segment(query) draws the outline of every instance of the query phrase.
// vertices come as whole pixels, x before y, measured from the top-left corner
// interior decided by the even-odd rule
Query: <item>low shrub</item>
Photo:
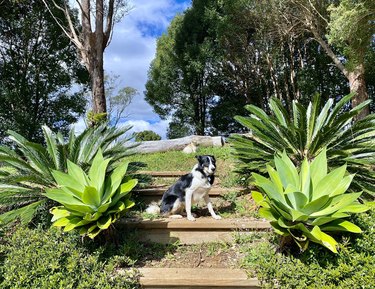
[[[334,254],[320,246],[312,242],[310,250],[306,251],[302,253],[298,252],[281,253],[276,250],[277,246],[276,239],[270,239],[255,246],[248,246],[242,266],[248,269],[254,270],[258,278],[261,282],[263,288],[278,288],[309,289],[321,288],[328,289],[341,289],[354,288],[370,289],[375,288],[375,210],[373,209],[365,213],[354,215],[351,221],[363,229],[363,233],[356,235],[342,234],[339,240],[340,244],[338,254]]]
[[[45,231],[39,228],[37,229],[20,228],[11,236],[5,237],[0,245],[0,287],[4,289],[32,289],[36,288],[45,289],[58,288],[71,289],[132,289],[139,288],[137,284],[137,274],[135,270],[130,269],[120,274],[118,268],[128,265],[127,258],[119,255],[115,255],[103,257],[104,251],[103,247],[97,248],[93,246],[91,248],[83,243],[78,234],[68,233],[63,233],[55,228]]]

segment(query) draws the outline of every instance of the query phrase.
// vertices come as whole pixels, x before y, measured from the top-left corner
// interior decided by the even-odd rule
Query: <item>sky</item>
[[[147,79],[147,73],[151,62],[155,56],[157,39],[162,33],[166,31],[170,22],[177,13],[182,12],[190,6],[190,0],[131,0],[131,5],[133,8],[121,21],[115,25],[112,41],[105,51],[104,58],[104,67],[107,74],[119,75],[121,80],[121,86],[128,86],[138,89],[139,95],[135,96],[132,102],[125,112],[128,116],[126,120],[122,125],[133,125],[132,131],[152,130],[165,138],[168,125],[168,120],[161,120],[158,115],[154,113],[152,108],[144,99],[145,86]],[[83,119],[76,126],[76,131],[82,129],[84,125]]]

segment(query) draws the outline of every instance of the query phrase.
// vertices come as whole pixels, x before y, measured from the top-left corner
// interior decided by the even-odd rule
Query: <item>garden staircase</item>
[[[116,224],[119,229],[136,229],[139,234],[140,241],[149,242],[155,242],[164,244],[178,242],[186,245],[210,242],[232,242],[235,234],[251,234],[257,231],[265,231],[270,229],[270,224],[264,221],[248,218],[227,218],[220,220],[215,220],[210,217],[198,217],[195,222],[188,221],[186,218],[180,219],[172,219],[168,218],[158,219],[123,219]],[[201,288],[215,288],[219,289],[230,288],[260,288],[259,281],[255,278],[248,278],[246,273],[243,269],[223,268],[189,268],[188,263],[186,268],[158,268],[148,267],[138,268],[141,274],[140,281],[142,288],[179,288],[183,289],[192,288],[196,289]],[[162,195],[167,188],[163,186],[135,190],[137,194],[144,199],[146,203],[151,201],[160,200]],[[174,178],[186,174],[186,172],[142,172],[140,173],[160,178]],[[215,186],[210,192],[210,198],[219,198],[229,191],[242,191],[242,188],[228,189]]]

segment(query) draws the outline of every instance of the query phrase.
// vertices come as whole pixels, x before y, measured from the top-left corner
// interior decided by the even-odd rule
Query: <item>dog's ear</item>
[[[215,163],[216,161],[215,156],[213,155],[209,155],[212,159]]]
[[[201,162],[202,156],[198,155],[195,156],[195,158],[199,161],[197,162]]]

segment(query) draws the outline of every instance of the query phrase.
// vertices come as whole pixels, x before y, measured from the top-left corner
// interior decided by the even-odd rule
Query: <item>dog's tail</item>
[[[160,207],[158,203],[157,202],[153,202],[147,207],[146,212],[149,214],[157,215],[160,214]]]

